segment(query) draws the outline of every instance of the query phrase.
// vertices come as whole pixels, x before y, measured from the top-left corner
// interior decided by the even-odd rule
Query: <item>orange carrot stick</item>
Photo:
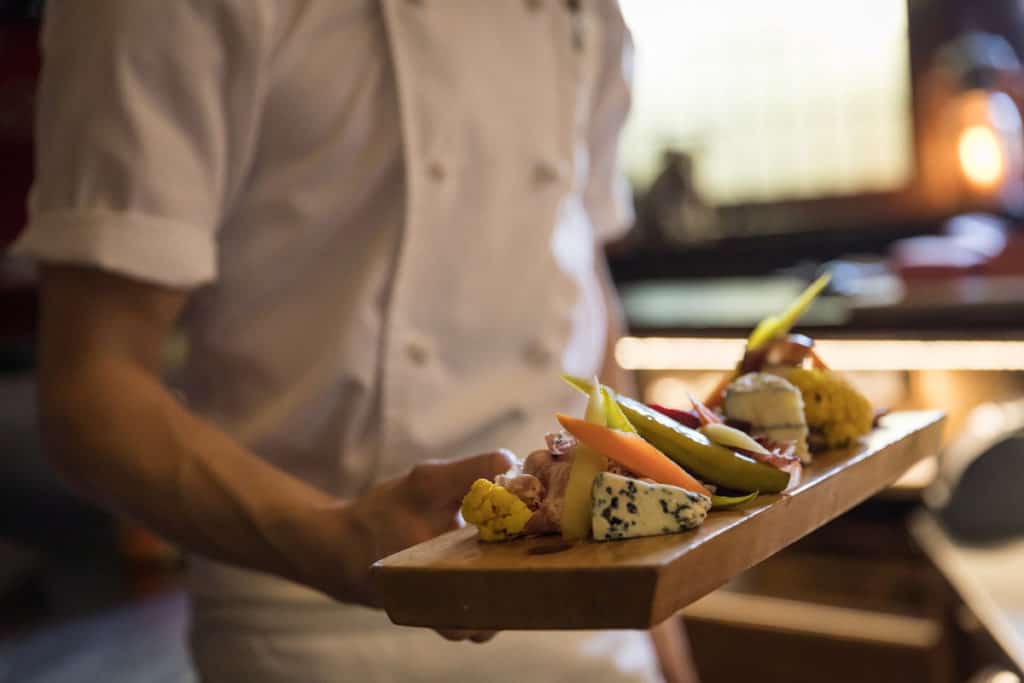
[[[717,408],[722,402],[726,388],[736,379],[738,372],[734,370],[726,374],[722,378],[715,386],[704,401],[705,405],[710,408]]]
[[[649,478],[657,482],[677,486],[684,489],[710,496],[710,492],[698,481],[677,464],[652,445],[639,436],[624,433],[562,414],[555,415],[561,425],[581,442],[600,454],[642,477]]]

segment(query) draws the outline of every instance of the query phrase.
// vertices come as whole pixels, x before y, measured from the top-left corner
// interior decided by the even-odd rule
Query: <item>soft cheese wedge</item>
[[[646,482],[607,472],[602,472],[595,476],[593,484],[593,505],[592,528],[594,539],[600,541],[676,533],[697,527],[703,522],[711,505],[711,499],[707,496],[670,485]]]
[[[779,376],[763,373],[749,373],[738,378],[727,387],[723,409],[728,418],[750,423],[755,431],[763,434],[772,441],[781,442],[795,441],[797,455],[803,463],[809,463],[811,458],[807,443],[808,429],[805,418],[803,401],[800,391],[789,382]]]

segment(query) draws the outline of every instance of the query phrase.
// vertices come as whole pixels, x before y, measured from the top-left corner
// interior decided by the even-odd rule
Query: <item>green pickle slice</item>
[[[609,389],[616,402],[641,436],[692,474],[704,481],[738,492],[758,492],[766,494],[779,493],[787,487],[790,477],[788,472],[761,463],[711,442],[707,437],[650,408],[641,402],[618,394]],[[584,393],[590,393],[592,383],[575,377],[565,376],[566,381]]]

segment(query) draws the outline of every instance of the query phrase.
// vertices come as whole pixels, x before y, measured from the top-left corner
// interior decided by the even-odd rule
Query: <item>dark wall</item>
[[[18,234],[25,222],[25,202],[33,171],[32,146],[32,122],[35,86],[39,68],[38,43],[38,23],[32,20],[0,18],[0,250]]]

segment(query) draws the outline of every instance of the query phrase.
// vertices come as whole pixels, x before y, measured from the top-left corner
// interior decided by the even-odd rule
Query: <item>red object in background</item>
[[[33,175],[33,122],[34,100],[40,65],[38,45],[38,25],[30,22],[8,24],[0,24],[0,247],[5,248],[20,232],[26,221],[26,199]]]
[[[985,265],[983,271],[985,275],[995,276],[1024,275],[1024,233],[1014,232],[1008,235],[1007,242],[1002,251],[990,259]]]

